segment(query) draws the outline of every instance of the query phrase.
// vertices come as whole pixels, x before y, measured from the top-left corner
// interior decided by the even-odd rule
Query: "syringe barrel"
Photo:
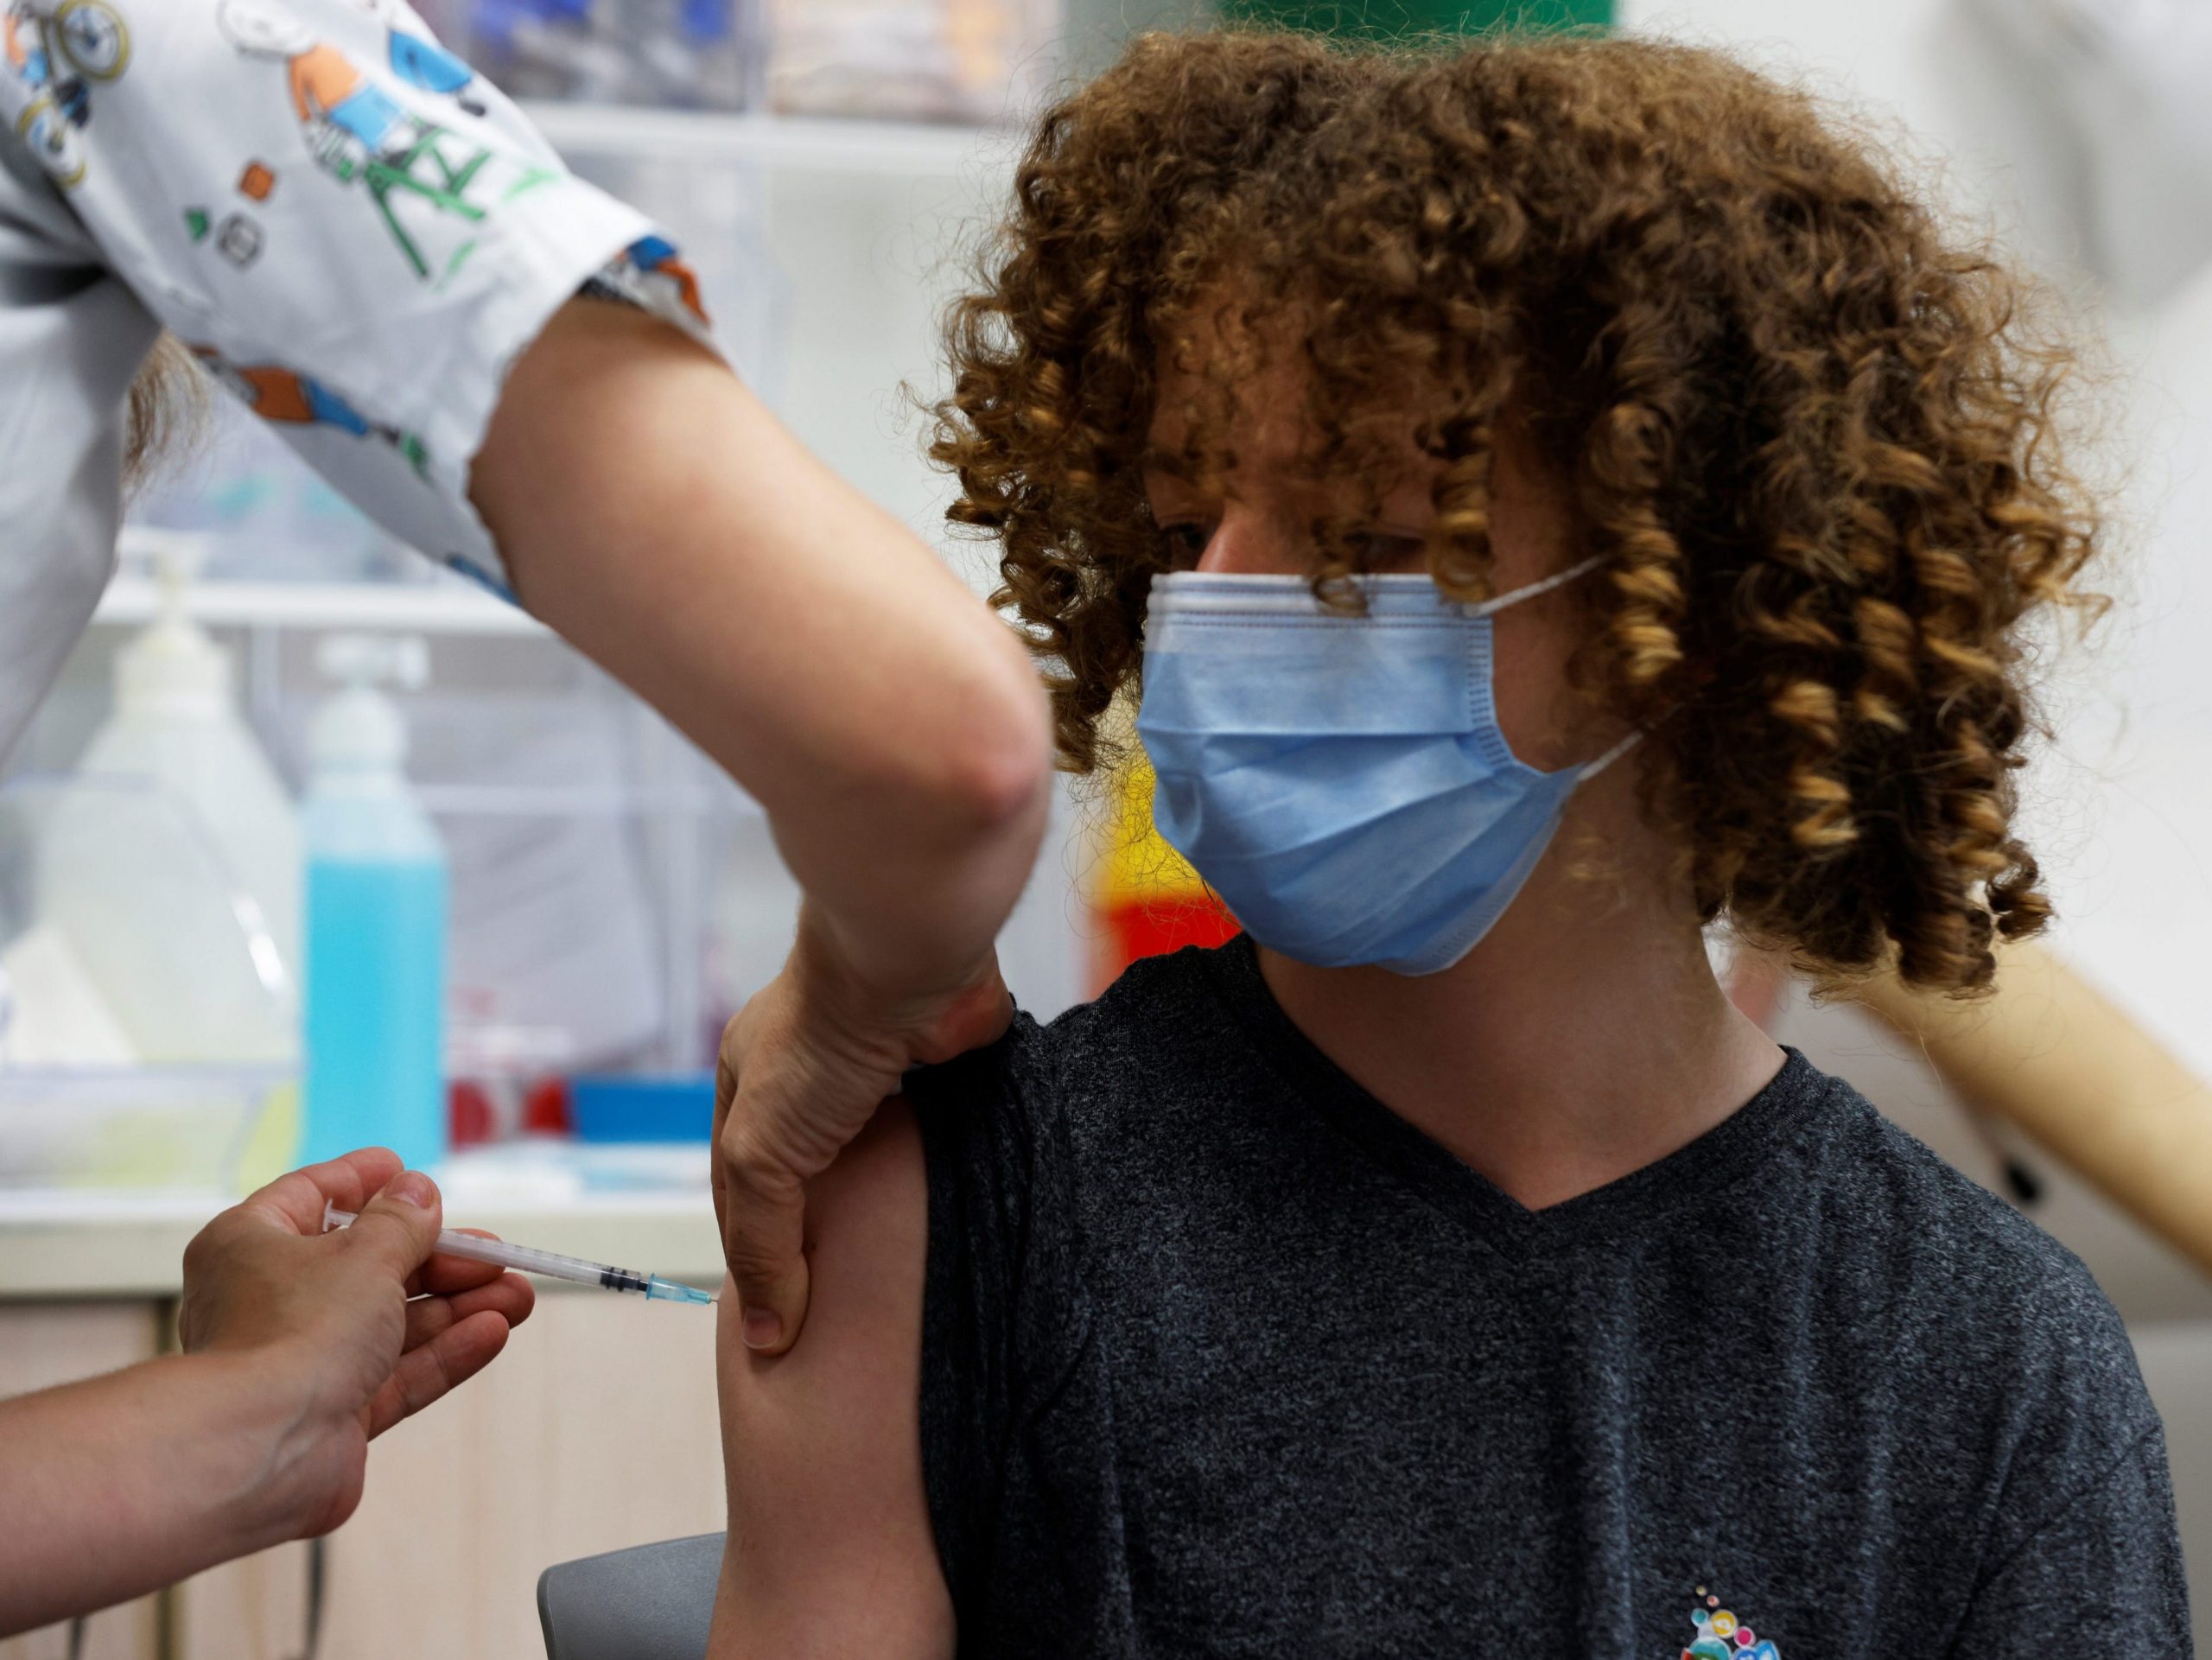
[[[438,1253],[586,1285],[643,1294],[649,1290],[649,1276],[641,1273],[537,1249],[448,1230],[441,1231],[434,1250]],[[325,1227],[350,1225],[356,1218],[354,1215],[326,1204]]]
[[[495,1264],[528,1273],[593,1286],[603,1286],[615,1289],[645,1290],[644,1277],[625,1270],[558,1253],[448,1231],[441,1234],[435,1248],[439,1253]],[[637,1281],[634,1288],[620,1282],[630,1279]]]

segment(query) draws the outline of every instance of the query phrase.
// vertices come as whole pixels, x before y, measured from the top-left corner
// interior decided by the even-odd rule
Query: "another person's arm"
[[[664,712],[766,807],[783,854],[855,970],[893,991],[948,991],[976,976],[1027,874],[1040,835],[1049,755],[1044,701],[1033,668],[1013,635],[912,534],[830,472],[720,360],[666,324],[631,308],[578,301],[561,312],[515,369],[474,470],[474,492],[525,606]]]
[[[802,1193],[910,1067],[994,1038],[1007,1017],[991,944],[1031,871],[1046,812],[1049,742],[1041,691],[1015,639],[915,537],[830,474],[713,356],[650,315],[580,301],[557,316],[515,370],[474,469],[474,493],[524,604],[661,709],[760,799],[807,900],[792,966],[747,1019],[775,1028],[753,1043],[744,1109],[719,1127],[716,1195],[753,1342],[779,1352],[796,1339],[808,1301]],[[726,1069],[721,1105],[728,1111],[740,1080]]]
[[[216,1218],[188,1248],[180,1326],[184,1352],[0,1403],[0,1635],[27,1630],[156,1590],[207,1568],[292,1538],[327,1533],[351,1515],[361,1495],[367,1441],[481,1371],[532,1307],[532,1290],[518,1275],[429,1254],[442,1221],[439,1195],[427,1176],[402,1171],[397,1156],[377,1148],[289,1173]],[[321,1218],[326,1200],[360,1213],[352,1228],[324,1235]]]
[[[2028,938],[2003,946],[1990,997],[1968,1002],[1908,989],[1891,973],[1872,976],[1854,989],[1853,995],[1893,1027],[1973,1110],[2014,1124],[2161,1240],[2212,1273],[2212,1081],[2197,1074],[2154,1034],[2040,940]]]

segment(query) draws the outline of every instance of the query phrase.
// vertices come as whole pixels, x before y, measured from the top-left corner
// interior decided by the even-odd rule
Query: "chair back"
[[[549,1660],[703,1660],[726,1536],[714,1533],[636,1547],[556,1565],[543,1571],[537,1584],[537,1603]]]

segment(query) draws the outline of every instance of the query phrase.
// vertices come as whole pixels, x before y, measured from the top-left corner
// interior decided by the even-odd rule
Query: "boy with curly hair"
[[[1005,589],[1048,679],[1068,766],[1119,766],[1112,711],[1134,704],[1161,827],[1244,926],[1230,945],[1141,962],[1097,1002],[908,1082],[808,1194],[813,1313],[789,1353],[749,1352],[728,1299],[721,1366],[732,1521],[715,1635],[717,1655],[1464,1655],[1535,1644],[1577,1659],[1731,1650],[1832,1656],[2187,1652],[2188,1623],[2162,1434],[2118,1318],[2079,1262],[1731,1008],[1703,945],[1714,919],[1832,979],[1891,969],[1913,986],[1970,995],[2049,911],[2012,821],[2030,618],[2069,603],[2098,531],[2056,442],[2065,353],[2027,332],[2019,282],[1947,229],[1879,152],[1789,91],[1717,54],[1644,41],[1497,38],[1414,52],[1238,34],[1148,40],[1042,118],[979,289],[957,306],[936,453],[961,480],[953,518],[999,540]],[[741,1026],[733,1059],[812,984],[805,940]]]

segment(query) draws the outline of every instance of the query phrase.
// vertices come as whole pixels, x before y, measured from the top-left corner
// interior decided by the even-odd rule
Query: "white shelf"
[[[969,165],[1009,159],[1020,136],[1014,129],[943,124],[673,111],[530,99],[522,107],[554,147],[564,154],[609,155],[703,162],[748,162],[770,167],[905,178],[956,177]]]
[[[361,629],[425,633],[532,637],[549,636],[543,624],[489,595],[463,588],[366,583],[303,584],[218,581],[196,582],[187,593],[186,610],[204,625],[309,629]],[[156,615],[158,588],[149,578],[120,576],[111,582],[93,616],[95,625],[142,626]]]
[[[362,629],[441,634],[551,638],[549,629],[523,611],[457,578],[429,583],[302,582],[195,581],[186,590],[185,608],[193,619],[207,626],[310,629]],[[153,620],[159,607],[159,587],[151,577],[121,573],[111,580],[93,615],[94,625],[138,626]],[[188,554],[205,547],[210,538],[133,526],[125,530],[121,544],[126,555],[143,555],[163,546],[182,546]]]

